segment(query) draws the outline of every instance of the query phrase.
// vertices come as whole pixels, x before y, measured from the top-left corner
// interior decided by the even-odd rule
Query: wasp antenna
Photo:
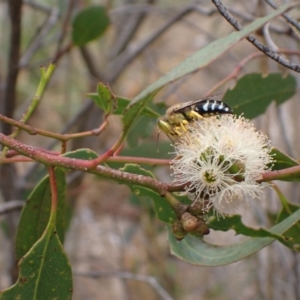
[[[159,153],[158,143],[159,139],[159,137],[161,130],[160,130],[157,135],[157,153]]]

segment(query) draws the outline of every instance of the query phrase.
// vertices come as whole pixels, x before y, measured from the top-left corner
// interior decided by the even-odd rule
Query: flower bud
[[[187,233],[183,228],[181,221],[177,219],[172,225],[172,230],[175,237],[178,241],[182,240],[185,236]]]
[[[181,216],[181,220],[183,228],[185,231],[189,232],[193,231],[197,228],[198,224],[198,219],[194,216],[187,212],[186,212]]]

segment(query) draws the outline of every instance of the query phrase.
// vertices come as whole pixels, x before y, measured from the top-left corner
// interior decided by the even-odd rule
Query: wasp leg
[[[189,112],[189,115],[195,119],[201,120],[199,119],[204,119],[204,117],[195,111],[193,111],[193,110]]]
[[[182,132],[182,126],[179,127],[179,126],[173,128],[174,133],[178,136],[180,136],[185,132]]]
[[[183,132],[182,133],[186,132],[187,130],[186,126],[190,124],[189,123],[187,120],[182,120],[180,123],[180,128],[181,128]]]

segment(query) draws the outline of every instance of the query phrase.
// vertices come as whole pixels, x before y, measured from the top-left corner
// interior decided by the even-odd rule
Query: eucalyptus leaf
[[[275,148],[273,148],[271,152],[271,155],[273,155],[274,162],[272,164],[272,170],[280,170],[296,166],[300,165],[299,164],[297,161],[290,157],[286,154]]]
[[[227,91],[222,100],[231,107],[234,113],[238,115],[242,114],[247,118],[252,119],[264,113],[269,105],[274,101],[279,105],[290,99],[295,94],[297,89],[297,85],[295,77],[290,74],[284,76],[280,73],[272,73],[265,76],[259,73],[255,73],[251,74],[248,74],[239,79],[237,83],[233,89]]]
[[[298,221],[290,228],[284,233],[285,238],[290,242],[287,246],[291,247],[290,248],[299,252],[300,250],[300,233],[299,235],[300,229],[300,221]],[[292,214],[300,209],[300,206],[289,202],[285,199],[284,202],[285,203],[277,218],[276,223],[279,223],[284,220]]]
[[[51,194],[50,190],[49,177],[47,176],[40,181],[29,196],[22,211],[17,231],[16,242],[16,252],[17,260],[20,260],[40,238],[44,232],[49,219],[51,208]],[[64,239],[64,231],[65,225],[64,221],[65,211],[65,192],[66,186],[65,173],[60,169],[56,169],[55,174],[57,182],[58,204],[56,222],[57,233],[62,243]]]
[[[104,6],[100,5],[91,6],[82,10],[76,14],[73,20],[72,25],[72,35],[73,43],[78,46],[82,46],[95,39],[99,37],[103,34],[110,24],[110,20],[108,15]]]
[[[58,231],[55,224],[60,225],[60,215],[64,216],[63,208],[60,202],[64,202],[65,180],[65,175],[62,170],[56,169],[54,173],[55,177],[54,182],[57,193],[55,198],[51,194],[49,178],[43,179],[39,185],[35,188],[27,202],[22,214],[18,229],[17,254],[19,261],[19,274],[17,282],[9,288],[0,292],[0,300],[7,300],[16,299],[25,300],[29,299],[36,300],[42,299],[49,300],[55,299],[60,300],[72,299],[72,271],[66,255],[64,252],[61,241],[63,230]]]

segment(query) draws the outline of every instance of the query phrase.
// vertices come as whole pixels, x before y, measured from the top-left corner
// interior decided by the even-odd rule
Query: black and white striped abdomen
[[[209,116],[223,114],[232,114],[233,112],[229,106],[225,103],[221,101],[209,99],[210,100],[204,100],[195,104],[194,111],[195,111],[201,115],[204,116]]]

